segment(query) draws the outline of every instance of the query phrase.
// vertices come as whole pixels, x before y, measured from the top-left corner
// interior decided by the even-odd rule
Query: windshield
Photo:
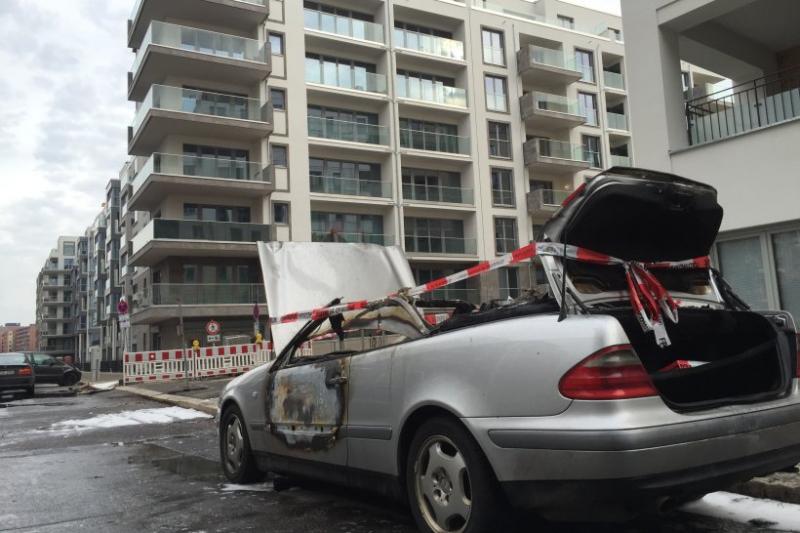
[[[25,356],[21,353],[4,353],[0,355],[0,365],[21,365],[26,364]]]

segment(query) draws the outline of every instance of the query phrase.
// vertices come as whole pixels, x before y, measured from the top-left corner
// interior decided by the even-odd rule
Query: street
[[[33,399],[0,399],[0,467],[4,477],[0,492],[0,531],[54,532],[79,530],[132,532],[149,531],[191,532],[212,531],[238,531],[302,532],[311,531],[386,532],[414,532],[410,515],[402,507],[372,495],[316,484],[275,492],[269,482],[246,487],[228,485],[218,470],[215,421],[202,413],[169,407],[116,391],[88,395],[60,396],[57,391],[45,391]],[[662,516],[643,518],[627,525],[545,524],[532,517],[518,517],[518,531],[571,532],[725,532],[770,531],[767,515],[751,524],[730,522],[677,511]],[[156,413],[171,413],[160,418]]]

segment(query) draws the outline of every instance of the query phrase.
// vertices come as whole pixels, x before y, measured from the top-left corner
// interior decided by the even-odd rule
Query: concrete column
[[[622,9],[626,42],[636,42],[636,46],[627,47],[625,61],[632,135],[636,142],[636,166],[666,171],[671,171],[669,151],[686,147],[688,143],[683,102],[678,35],[668,29],[659,27],[654,0],[622,0]]]

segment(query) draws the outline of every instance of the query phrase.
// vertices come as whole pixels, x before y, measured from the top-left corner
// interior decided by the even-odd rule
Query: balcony
[[[163,79],[165,75],[190,79],[204,79],[224,83],[234,80],[243,84],[255,84],[267,77],[271,70],[271,54],[258,40],[157,21],[152,21],[138,50],[128,78],[128,95],[131,100],[138,101],[142,99],[150,86]]]
[[[470,151],[470,138],[456,135],[412,129],[400,128],[400,146],[405,149],[425,151],[433,155],[437,154],[461,156],[469,155]]]
[[[548,215],[548,216],[558,210],[563,202],[571,193],[571,191],[556,190],[548,189],[537,189],[527,193],[526,198],[528,213],[533,216]]]
[[[525,83],[535,83],[548,86],[563,86],[577,81],[582,78],[582,73],[578,70],[573,59],[568,59],[565,55],[563,50],[547,48],[531,44],[523,47],[517,53],[517,57],[519,72]]]
[[[444,203],[474,205],[474,200],[473,190],[470,188],[454,187],[438,185],[421,184],[403,183],[402,188],[404,203],[414,202],[433,203],[440,204]]]
[[[132,255],[128,263],[134,266],[152,266],[170,256],[191,257],[229,257],[240,258],[257,256],[255,242],[271,240],[271,229],[269,225],[250,223],[153,219],[135,235],[132,242]]]
[[[611,166],[613,167],[615,166],[632,167],[632,161],[629,156],[611,154],[610,157]]]
[[[624,91],[625,87],[624,76],[620,73],[608,71],[603,70],[604,83],[604,87]]]
[[[463,109],[467,109],[467,93],[465,89],[427,82],[427,84],[423,79],[421,83],[412,84],[406,82],[413,81],[398,75],[396,79],[397,97],[411,101],[457,107]]]
[[[355,196],[374,198],[392,198],[392,186],[391,182],[340,177],[336,176],[318,176],[312,175],[310,178],[310,192],[314,193]]]
[[[577,101],[570,100],[563,96],[539,92],[533,92],[523,95],[520,99],[520,107],[522,116],[528,125],[550,129],[560,129],[576,127],[586,122],[585,116],[580,113]]]
[[[136,0],[128,24],[128,46],[133,49],[139,49],[147,29],[151,22],[155,20],[165,20],[185,18],[187,13],[191,13],[191,19],[199,23],[222,26],[247,33],[255,34],[258,25],[262,23],[269,15],[269,0]]]
[[[408,51],[426,55],[436,59],[440,59],[463,62],[464,60],[464,46],[462,42],[450,39],[434,36],[399,28],[394,28],[394,44],[400,53]]]
[[[350,143],[358,143],[381,146],[388,145],[389,134],[386,127],[377,125],[338,120],[312,116],[307,116],[308,137],[338,141],[342,141]]]
[[[138,298],[133,313],[133,319],[136,324],[151,324],[176,318],[177,312],[177,305],[181,303],[183,318],[189,318],[213,316],[218,317],[251,316],[254,303],[265,305],[266,297],[263,284],[229,284],[152,284],[151,293]]]
[[[128,204],[131,210],[148,211],[160,204],[166,196],[183,194],[189,189],[194,194],[219,197],[244,196],[263,196],[269,194],[273,188],[270,169],[262,167],[260,163],[230,159],[159,153],[154,153],[145,163],[136,175],[132,183],[132,194]]]
[[[405,253],[412,255],[477,255],[477,244],[476,239],[472,238],[439,236],[440,235],[423,235],[405,234]]]
[[[338,69],[331,71],[326,69],[310,71],[306,68],[306,83],[375,94],[380,95],[386,95],[387,89],[386,76],[380,74],[368,72],[364,69],[345,68],[347,69]]]
[[[204,91],[159,85],[153,85],[138,109],[133,122],[128,131],[129,154],[147,156],[156,151],[165,137],[169,135],[180,135],[194,137],[218,137],[250,142],[262,139],[272,132],[272,106],[268,103],[262,105],[257,99]]]
[[[359,243],[376,244],[386,246],[394,244],[394,239],[392,235],[375,233],[353,232],[339,232],[334,230],[322,231],[312,230],[312,242],[340,242]]]
[[[340,37],[373,43],[384,44],[384,33],[382,25],[370,22],[318,11],[310,9],[304,9],[304,28],[307,30]]]
[[[567,142],[535,137],[526,142],[523,147],[523,151],[525,164],[533,169],[543,171],[548,174],[573,174],[578,171],[589,169],[592,154],[586,153],[581,145],[574,145]]]

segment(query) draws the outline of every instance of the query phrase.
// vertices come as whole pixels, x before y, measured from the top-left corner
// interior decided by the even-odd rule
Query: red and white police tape
[[[667,291],[649,269],[676,269],[689,268],[706,269],[710,267],[710,260],[707,256],[680,261],[644,263],[624,260],[576,246],[547,242],[532,242],[524,246],[497,258],[479,263],[467,269],[379,299],[354,301],[310,310],[290,313],[270,318],[271,324],[284,324],[299,321],[318,320],[349,311],[381,307],[389,298],[404,294],[414,297],[472,277],[542,255],[564,258],[603,265],[618,265],[624,268],[632,307],[644,331],[653,331],[658,344],[663,347],[670,344],[663,321],[664,316],[677,323],[677,305]]]

